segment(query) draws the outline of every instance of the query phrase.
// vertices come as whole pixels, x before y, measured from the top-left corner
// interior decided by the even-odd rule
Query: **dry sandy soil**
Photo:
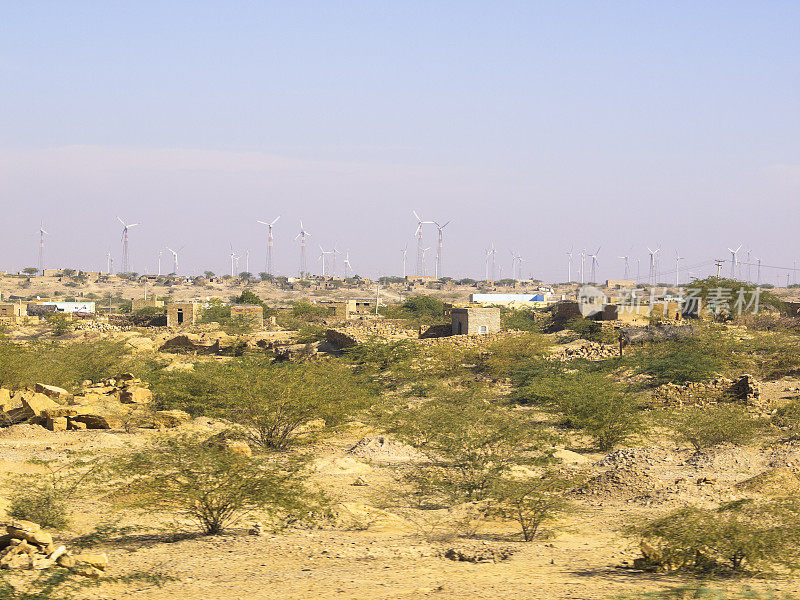
[[[219,600],[340,598],[364,600],[378,598],[495,599],[618,598],[695,582],[681,577],[636,572],[628,567],[639,552],[633,542],[621,536],[620,529],[634,519],[688,503],[705,504],[734,498],[744,493],[735,485],[770,469],[800,464],[800,447],[790,444],[767,449],[723,447],[696,454],[667,445],[618,450],[608,455],[564,453],[566,468],[586,470],[591,480],[585,492],[576,498],[581,509],[558,526],[552,539],[522,544],[513,525],[497,522],[479,531],[476,537],[429,541],[416,526],[391,511],[372,508],[392,480],[393,467],[413,458],[413,454],[356,424],[349,431],[315,449],[315,479],[338,500],[339,525],[313,529],[292,529],[258,537],[246,533],[255,516],[223,536],[205,537],[176,534],[165,527],[169,523],[151,516],[109,513],[106,505],[94,499],[77,504],[73,529],[56,535],[64,544],[112,517],[121,518],[117,526],[136,525],[137,531],[110,535],[91,549],[109,553],[112,576],[148,571],[171,578],[160,587],[149,583],[107,584],[81,592],[79,598],[98,599],[138,598],[143,600],[180,599]],[[35,471],[28,458],[64,459],[70,451],[114,453],[145,442],[152,433],[90,431],[53,433],[31,425],[19,425],[0,431],[0,469],[5,474]],[[720,588],[750,585],[758,589],[796,592],[800,586],[792,580],[713,581]],[[508,558],[476,563],[450,560],[442,555],[450,548],[469,553],[508,553]],[[779,397],[795,390],[799,382],[787,380],[766,385],[763,393]],[[214,432],[214,423],[198,418],[184,429]],[[360,477],[367,485],[351,485]],[[696,484],[703,477],[714,483]],[[356,444],[366,436],[370,443]]]

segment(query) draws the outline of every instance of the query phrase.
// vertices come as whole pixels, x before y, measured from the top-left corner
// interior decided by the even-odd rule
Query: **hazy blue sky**
[[[36,265],[40,217],[49,231],[47,264],[100,268],[109,249],[120,266],[119,216],[143,224],[131,232],[131,260],[135,271],[154,271],[158,248],[182,246],[181,271],[227,271],[230,242],[240,252],[251,249],[251,272],[263,270],[264,230],[254,220],[282,217],[276,227],[277,271],[296,272],[299,247],[292,241],[301,217],[312,235],[309,264],[317,267],[318,243],[350,250],[353,267],[362,274],[400,273],[402,246],[409,244],[409,265],[413,271],[413,208],[425,218],[454,221],[445,231],[445,275],[482,275],[483,251],[493,241],[509,275],[511,248],[526,257],[525,272],[550,280],[566,280],[566,249],[601,246],[599,278],[622,276],[620,253],[640,257],[646,274],[646,246],[663,246],[665,279],[678,246],[688,267],[727,257],[726,246],[743,244],[767,264],[791,266],[800,253],[796,237],[800,212],[800,1],[554,2],[387,2],[21,1],[0,1],[0,271]],[[435,229],[428,229],[425,240],[435,246]]]

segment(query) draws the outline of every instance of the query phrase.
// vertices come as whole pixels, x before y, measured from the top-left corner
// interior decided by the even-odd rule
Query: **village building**
[[[451,308],[450,312],[452,323],[452,335],[469,335],[498,333],[501,329],[500,308],[486,308],[477,306],[464,308],[456,307]]]

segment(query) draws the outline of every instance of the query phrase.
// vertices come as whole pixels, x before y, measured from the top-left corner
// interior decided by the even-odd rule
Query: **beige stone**
[[[23,396],[22,401],[23,408],[33,416],[42,417],[48,409],[56,409],[60,407],[60,405],[45,395],[40,393],[36,393],[31,396]]]
[[[68,419],[68,430],[75,431],[84,430],[88,429],[86,423],[75,421],[71,419]]]
[[[74,567],[76,563],[74,558],[68,554],[61,554],[56,561],[59,566],[66,568],[70,568]]]
[[[68,421],[67,417],[47,417],[45,424],[46,428],[52,431],[66,431],[68,427]]]
[[[5,411],[7,406],[11,403],[11,391],[5,388],[0,388],[0,410]]]
[[[36,383],[34,389],[35,392],[40,393],[52,399],[64,402],[71,402],[72,394],[65,389],[55,386],[48,385],[40,383]]]
[[[89,565],[101,570],[105,570],[109,563],[108,556],[104,553],[99,553],[95,554],[81,554],[73,556],[76,565]]]
[[[157,411],[156,413],[159,423],[166,427],[170,428],[179,426],[189,422],[191,419],[191,415],[184,411],[180,410],[166,410],[162,411]]]
[[[153,398],[152,392],[147,388],[135,386],[131,386],[123,389],[120,393],[120,402],[127,404],[146,404],[152,402]]]
[[[94,567],[90,565],[77,565],[70,568],[71,572],[88,578],[95,579],[99,579],[103,574],[101,570]]]

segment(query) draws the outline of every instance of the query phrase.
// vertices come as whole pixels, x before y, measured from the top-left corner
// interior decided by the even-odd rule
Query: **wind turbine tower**
[[[330,254],[333,255],[334,251],[333,250],[329,251],[325,251],[321,245],[319,246],[321,253],[318,259],[322,261],[322,276],[324,277],[328,275],[326,268],[326,255]]]
[[[570,250],[566,253],[568,257],[568,276],[567,283],[571,283],[572,280],[571,271],[572,264],[573,250],[571,247]]]
[[[591,281],[596,284],[596,270],[599,263],[597,257],[600,250],[599,246],[597,250],[594,254],[589,255],[592,260],[591,265]]]
[[[443,226],[434,221],[434,223],[438,230],[438,244],[436,260],[436,270],[435,274],[437,279],[442,276],[442,263],[443,241],[443,229],[448,225],[450,221],[446,222]]]
[[[113,259],[111,255],[111,251],[107,252],[107,272],[109,275],[113,274]]]
[[[344,278],[346,279],[353,275],[351,264],[349,258],[349,250],[345,252],[344,267]]]
[[[162,250],[158,250],[157,267],[157,272],[158,276],[162,276],[161,267]]]
[[[401,251],[403,256],[403,277],[404,279],[407,275],[406,267],[407,255],[407,246],[409,244],[405,244],[407,245]]]
[[[39,236],[39,248],[38,267],[40,275],[44,275],[44,236],[49,234],[43,227],[43,221],[40,225]]]
[[[425,250],[423,248],[423,225],[434,223],[431,221],[423,221],[416,211],[412,211],[412,213],[418,222],[417,228],[415,234],[417,238],[417,274],[424,274],[424,254]]]
[[[427,252],[432,248],[428,247],[426,248],[422,248],[421,251],[421,263],[422,269],[421,274],[423,275],[427,275],[427,269],[425,260],[425,256]]]
[[[676,274],[675,283],[676,287],[679,286],[680,282],[680,278],[679,265],[681,260],[684,260],[684,257],[680,257],[679,251],[676,248],[676,256],[675,260],[676,268]]]
[[[735,279],[736,277],[737,255],[743,245],[739,245],[735,250],[728,248],[731,253],[732,258],[731,263],[731,278]]]
[[[122,258],[122,273],[128,273],[130,268],[129,257],[129,234],[128,236],[129,229],[139,225],[141,223],[126,224],[118,215],[117,217],[118,221],[123,225],[122,238],[123,247]]]
[[[274,249],[273,226],[280,219],[280,215],[270,222],[267,222],[258,220],[257,222],[266,226],[268,229],[267,250],[265,267],[268,274],[273,276],[274,264]],[[302,228],[302,222],[301,224],[301,230]]]
[[[178,274],[178,265],[179,267],[178,258],[178,254],[182,248],[177,251],[170,248],[169,246],[165,248],[172,254],[173,258],[173,268],[172,273],[176,275]]]
[[[582,285],[585,281],[585,267],[586,251],[587,250],[583,249],[580,254],[580,282]]]
[[[649,257],[650,257],[649,264],[649,285],[654,286],[656,282],[656,255],[660,252],[660,248],[653,250],[648,247]]]
[[[295,240],[299,239],[300,241],[301,256],[300,257],[300,276],[307,272],[306,255],[306,238],[311,236],[311,234],[305,230],[303,224],[302,219],[300,222],[300,231],[295,238]]]
[[[235,277],[236,273],[235,273],[237,262],[240,257],[235,252],[231,243],[230,248],[231,270],[231,277]]]

